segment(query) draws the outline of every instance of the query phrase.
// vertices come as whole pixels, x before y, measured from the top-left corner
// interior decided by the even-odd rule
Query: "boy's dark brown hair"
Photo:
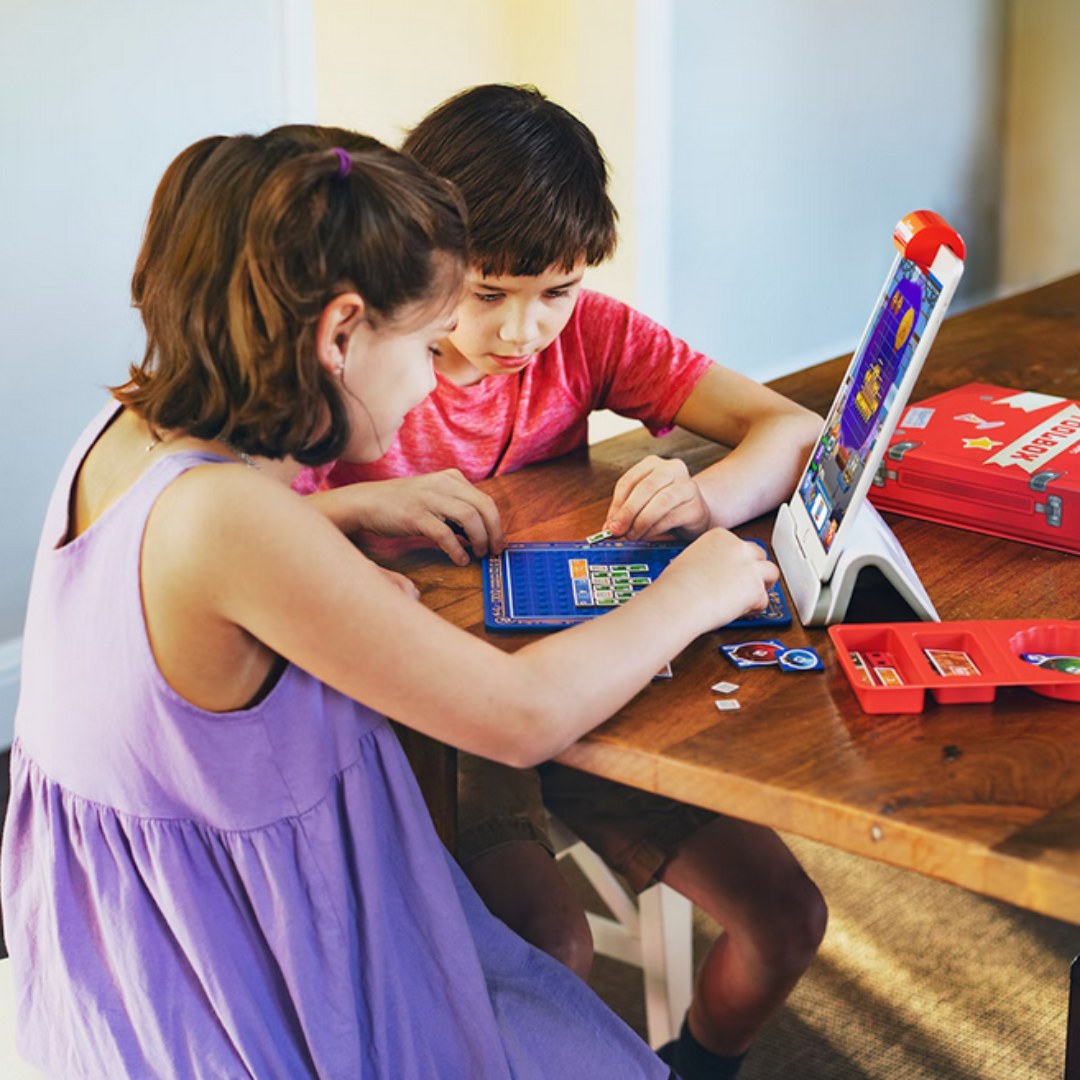
[[[129,384],[113,390],[117,398],[145,418],[154,429],[180,430],[204,439],[224,438],[249,453],[315,465],[337,458],[349,439],[348,413],[340,382],[324,371],[315,354],[315,333],[323,309],[335,296],[355,290],[364,299],[366,318],[377,325],[390,325],[415,303],[454,303],[467,258],[464,212],[458,193],[404,155],[366,137],[295,126],[263,135],[223,138],[204,155],[187,151],[185,164],[165,175],[171,189],[155,202],[132,290],[146,327],[147,343],[142,363],[131,368]]]
[[[552,267],[568,272],[583,255],[588,266],[600,263],[613,253],[617,240],[617,214],[607,192],[608,168],[595,137],[586,125],[533,87],[489,84],[468,89],[435,108],[408,135],[401,149],[437,175],[453,182],[463,194],[470,218],[469,263],[487,275],[537,276]]]

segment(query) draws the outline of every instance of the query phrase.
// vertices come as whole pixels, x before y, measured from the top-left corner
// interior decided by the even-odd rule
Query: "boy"
[[[820,427],[821,419],[735,372],[722,368],[621,303],[581,289],[584,270],[613,254],[616,215],[607,193],[607,165],[589,128],[533,88],[488,85],[462,92],[433,111],[408,136],[402,149],[460,188],[469,212],[471,267],[457,325],[435,355],[436,389],[407,419],[385,456],[371,466],[336,465],[328,478],[330,487],[457,469],[471,482],[559,455],[586,444],[588,412],[605,407],[641,420],[657,435],[676,424],[734,449],[721,461],[692,478],[683,463],[649,456],[621,477],[604,524],[616,535],[643,540],[665,532],[693,538],[711,526],[734,527],[788,498]],[[489,908],[525,937],[587,977],[593,946],[583,911],[550,856],[544,813],[545,804],[639,890],[659,879],[687,895],[725,928],[698,971],[693,1002],[679,1039],[660,1052],[684,1079],[733,1077],[754,1035],[789,993],[812,959],[824,933],[827,912],[820,893],[772,830],[682,805],[550,763],[523,773],[476,759],[462,759],[459,810],[459,859]],[[476,554],[502,547],[501,528],[483,501],[465,495],[458,519],[449,499],[437,515],[460,521]],[[442,521],[424,530],[459,561],[468,557]],[[450,488],[463,489],[459,472],[441,477]]]

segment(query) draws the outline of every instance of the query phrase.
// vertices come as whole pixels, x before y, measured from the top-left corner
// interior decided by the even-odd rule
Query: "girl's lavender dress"
[[[294,1078],[408,1080],[514,1078],[668,1078],[668,1068],[566,968],[529,946],[489,914],[438,840],[411,772],[386,719],[290,665],[268,696],[253,708],[226,714],[207,713],[179,698],[156,669],[139,597],[140,548],[148,513],[162,490],[186,469],[221,460],[199,452],[164,456],[86,532],[64,547],[72,482],[85,453],[116,410],[112,405],[89,428],[71,454],[52,499],[37,560],[28,615],[2,870],[5,928],[17,990],[20,1052],[41,1070],[63,1080]]]

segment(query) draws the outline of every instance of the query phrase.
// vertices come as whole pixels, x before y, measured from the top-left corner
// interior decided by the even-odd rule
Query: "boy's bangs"
[[[613,252],[615,245],[613,238],[582,235],[580,231],[574,230],[572,234],[554,234],[550,232],[534,237],[527,236],[507,237],[506,241],[484,242],[485,237],[471,238],[469,262],[486,276],[536,277],[553,269],[568,274],[584,259],[586,266],[595,266],[606,260]]]

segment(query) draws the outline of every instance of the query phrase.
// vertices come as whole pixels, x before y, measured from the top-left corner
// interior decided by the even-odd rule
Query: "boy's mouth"
[[[535,354],[530,354],[518,356],[507,356],[496,354],[489,354],[492,360],[499,366],[507,370],[517,370],[527,365],[532,359]]]

